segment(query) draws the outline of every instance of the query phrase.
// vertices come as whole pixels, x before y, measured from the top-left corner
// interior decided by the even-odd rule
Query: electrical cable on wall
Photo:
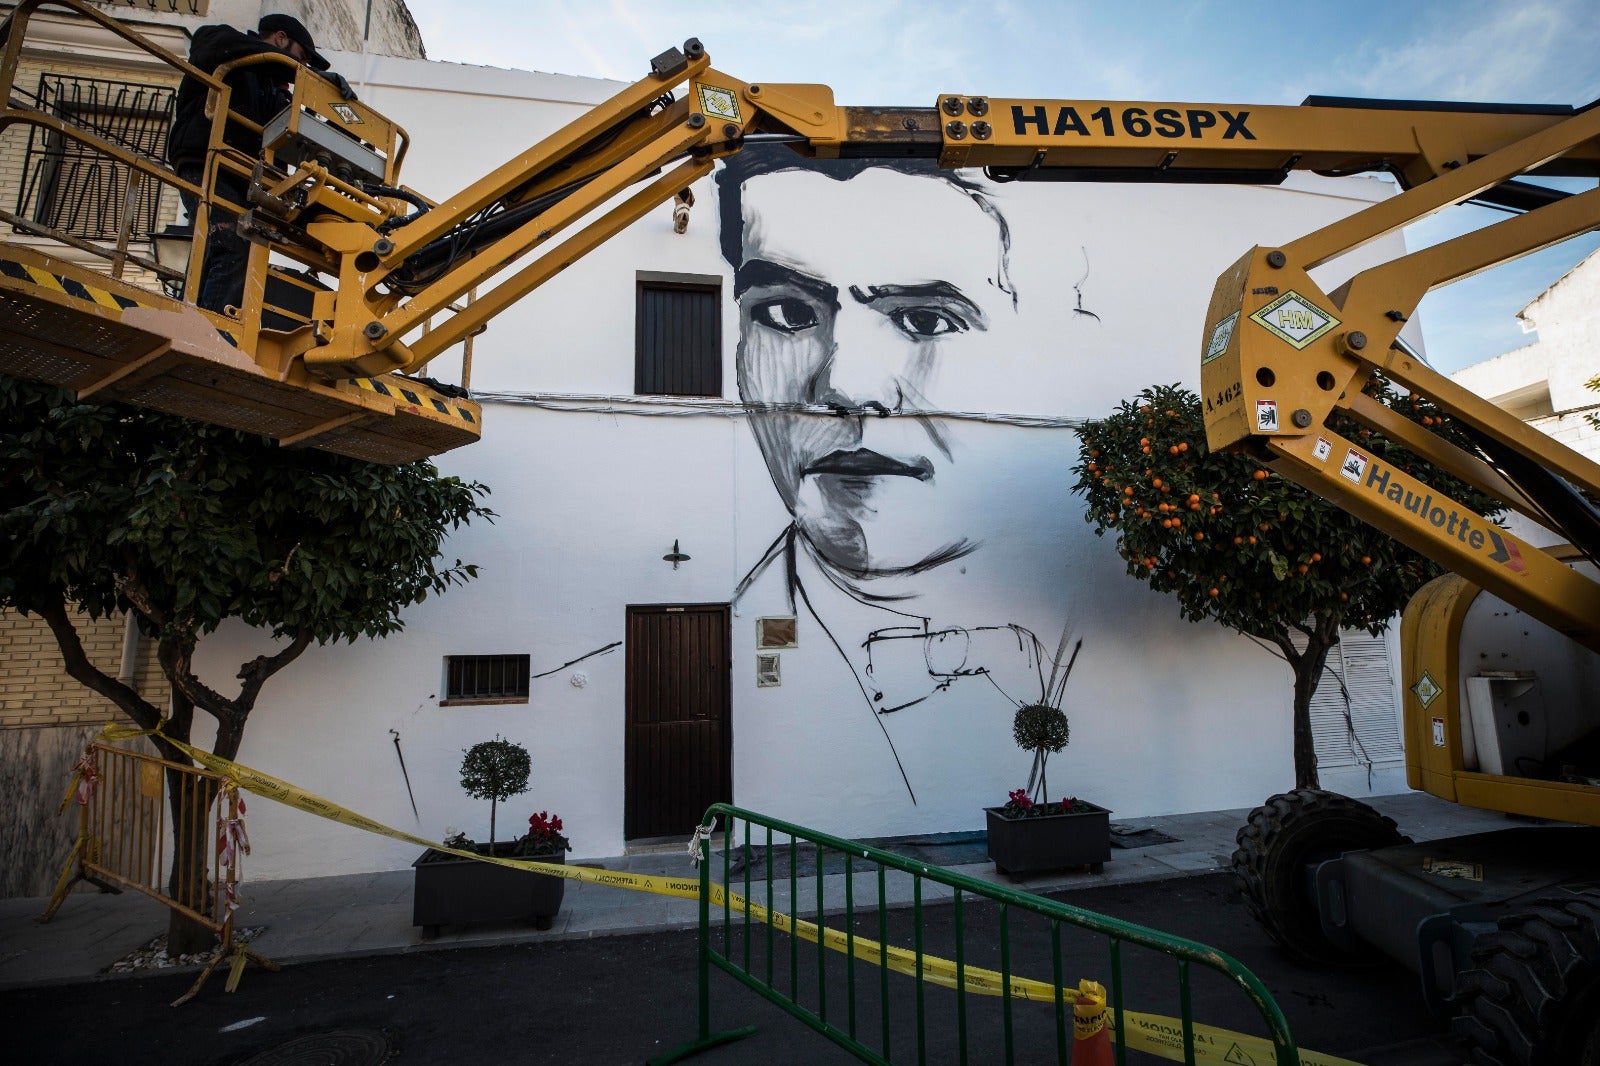
[[[472,390],[471,398],[482,404],[501,403],[561,412],[652,417],[717,417],[737,419],[772,413],[804,413],[837,418],[838,413],[826,406],[795,403],[744,404],[737,401],[680,399],[610,395],[513,393]],[[937,418],[1014,426],[1023,428],[1078,429],[1089,421],[1089,417],[1026,415],[1022,414],[920,409],[913,413],[917,418]]]

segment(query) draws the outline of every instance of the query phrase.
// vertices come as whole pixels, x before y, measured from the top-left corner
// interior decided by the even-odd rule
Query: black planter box
[[[986,808],[988,853],[999,873],[1018,874],[1087,866],[1091,872],[1099,873],[1110,856],[1109,811],[1079,800],[1088,810],[1037,817],[1007,818],[1000,807]]]
[[[423,939],[433,939],[442,925],[461,925],[482,922],[532,922],[537,929],[549,929],[564,897],[565,879],[429,850],[412,863],[415,872],[413,924],[423,927]],[[500,858],[518,857],[543,863],[564,864],[564,854],[559,852],[536,856],[513,856],[514,842],[496,843],[493,853]],[[480,854],[489,854],[488,845],[477,845]]]

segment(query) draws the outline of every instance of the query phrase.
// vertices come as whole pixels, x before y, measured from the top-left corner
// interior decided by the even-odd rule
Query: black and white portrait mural
[[[1049,301],[1073,318],[1081,295],[1034,292],[1011,274],[1011,225],[993,189],[928,162],[807,161],[781,148],[744,151],[718,173],[721,248],[732,272],[738,322],[735,376],[766,471],[790,519],[744,576],[733,597],[742,615],[790,612],[798,618],[799,648],[786,654],[783,688],[761,694],[808,728],[804,746],[830,765],[851,764],[850,786],[897,810],[941,806],[936,798],[985,776],[997,804],[1008,790],[1002,766],[1023,760],[1011,744],[1011,714],[1020,703],[1045,700],[1055,659],[1072,634],[1068,602],[1005,592],[1026,572],[1036,590],[1058,582],[1065,566],[1057,546],[1046,577],[1020,545],[1065,524],[1064,464],[1040,478],[1042,433],[1006,423],[1009,414],[1036,409],[1028,395],[1050,383],[1018,371],[1062,354],[1010,350],[1023,301]],[[1058,455],[1070,456],[1070,430],[1056,429]],[[969,791],[963,825],[977,816]]]

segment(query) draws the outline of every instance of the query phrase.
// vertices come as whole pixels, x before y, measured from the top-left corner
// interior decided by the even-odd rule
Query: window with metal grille
[[[470,703],[527,703],[529,693],[530,656],[526,654],[482,655],[447,656],[445,694],[442,705]]]
[[[126,203],[131,212],[128,233],[136,241],[157,227],[163,184],[145,177],[129,192],[131,167],[56,131],[31,125],[16,213],[23,219],[88,240],[117,240]],[[163,161],[174,105],[174,90],[170,87],[55,74],[41,74],[34,105],[70,125],[91,132],[129,152],[156,161]]]
[[[672,280],[672,275],[639,277],[636,326],[636,395],[722,396],[720,279]]]

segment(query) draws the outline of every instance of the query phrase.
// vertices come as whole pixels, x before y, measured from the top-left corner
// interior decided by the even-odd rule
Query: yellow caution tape
[[[1087,1040],[1097,1035],[1107,1027],[1107,1016],[1106,998],[1104,988],[1096,982],[1085,979],[1080,981],[1078,998],[1074,1010],[1074,1040]]]
[[[489,856],[448,847],[384,825],[281,780],[163,735],[163,739],[211,771],[231,777],[244,790],[335,822],[444,853],[581,882],[692,900],[700,899],[699,878],[675,878]],[[943,987],[989,996],[1001,996],[1007,984],[1000,972],[972,966],[958,967],[954,961],[856,936],[772,910],[712,882],[709,903],[823,947]],[[1275,1046],[1269,1039],[1210,1026],[1192,1025],[1195,1062],[1247,1066],[1267,1066],[1276,1062]],[[1109,1006],[1103,1017],[1115,1040],[1125,1040],[1127,1047],[1173,1061],[1184,1061],[1182,1021],[1176,1018],[1123,1010],[1125,1035],[1117,1034]],[[1078,1003],[1080,990],[1013,976],[1008,983],[1011,998],[1024,1001]],[[1300,1049],[1300,1066],[1362,1066],[1354,1061]],[[101,739],[122,740],[152,733],[146,730],[108,726]]]
[[[231,993],[235,992],[239,984],[248,959],[246,945],[240,942],[236,948],[230,961],[228,974],[225,984],[225,991]]]

